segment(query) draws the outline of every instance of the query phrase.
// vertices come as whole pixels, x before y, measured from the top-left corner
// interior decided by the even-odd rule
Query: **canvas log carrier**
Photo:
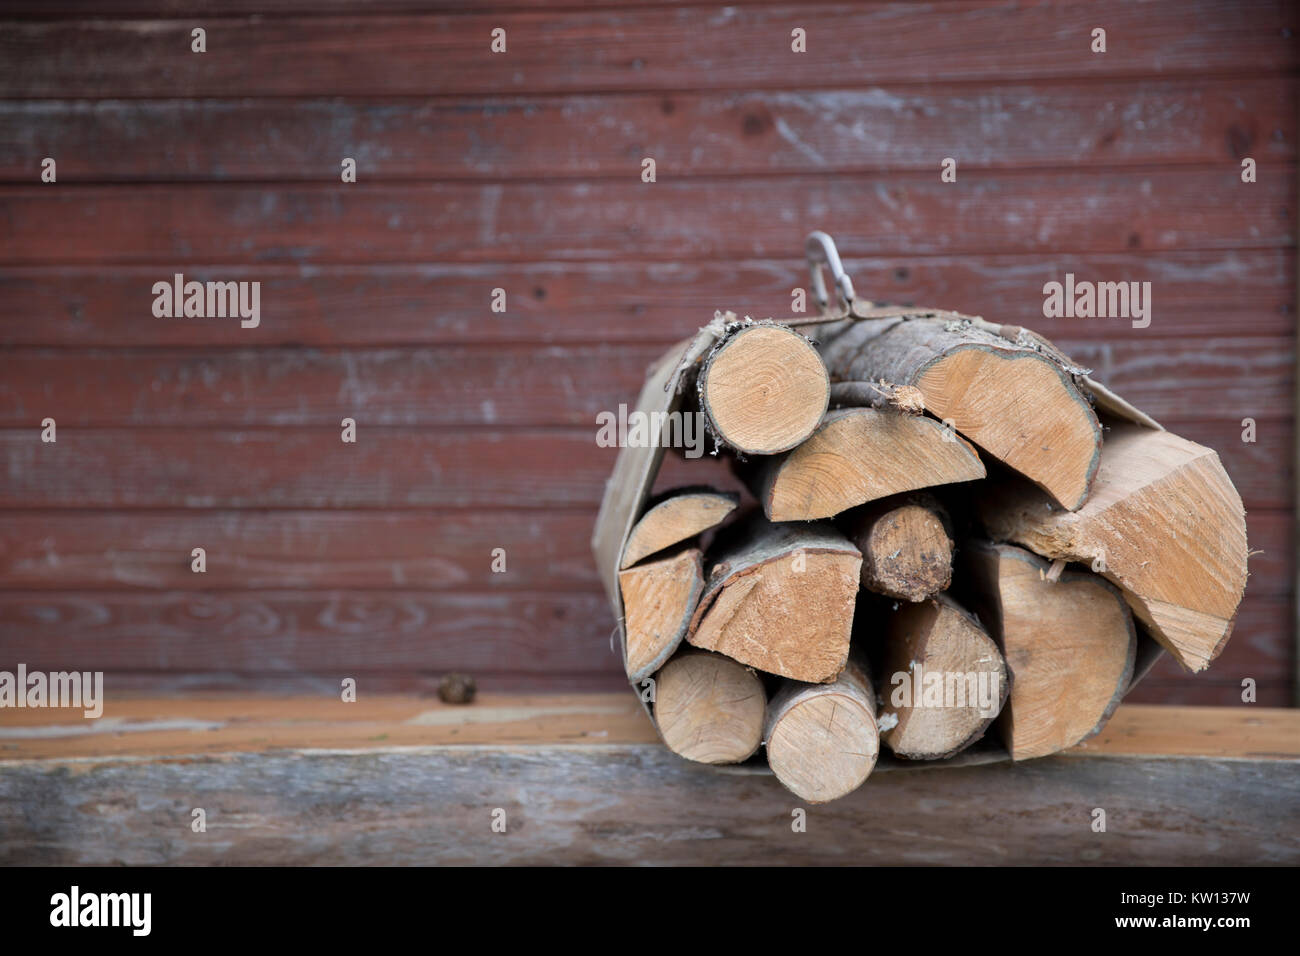
[[[843,796],[877,773],[905,766],[942,767],[1044,756],[1075,745],[1100,730],[1127,692],[1166,651],[1192,674],[1208,668],[1227,643],[1246,584],[1248,552],[1243,504],[1214,451],[1176,436],[1103,386],[1046,339],[1028,330],[946,310],[886,306],[858,298],[829,236],[815,232],[807,242],[816,315],[777,322],[722,310],[690,340],[674,346],[649,369],[635,409],[646,424],[639,442],[621,447],[597,519],[592,548],[615,618],[626,674],[667,744],[686,759],[772,770],[790,790],[813,804]],[[697,416],[747,494],[705,486],[650,490],[683,416]]]

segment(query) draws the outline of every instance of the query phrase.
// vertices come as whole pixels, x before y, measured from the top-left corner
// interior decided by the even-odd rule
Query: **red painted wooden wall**
[[[551,689],[622,686],[587,541],[612,451],[595,447],[595,413],[633,399],[647,361],[720,309],[788,316],[791,289],[806,284],[800,244],[814,227],[835,235],[861,295],[949,307],[1039,329],[1169,428],[1218,450],[1248,507],[1253,575],[1232,644],[1208,674],[1186,678],[1166,659],[1136,700],[1234,704],[1243,676],[1257,679],[1262,703],[1290,703],[1296,263],[1297,6],[1276,1],[830,3],[427,3],[381,0],[358,14],[343,1],[50,0],[6,6],[0,36],[0,667],[106,669],[112,687],[331,687],[351,675],[371,689],[427,686],[448,668],[470,671],[487,687]],[[1042,284],[1065,276],[1152,282],[1153,321],[1042,318]],[[179,272],[194,280],[261,281],[261,321],[154,318],[152,285]],[[342,418],[357,420],[357,444],[340,442]],[[939,181],[944,157],[958,160],[957,183]],[[206,548],[207,573],[190,571],[193,547]],[[357,183],[339,181],[343,158],[356,159]],[[791,52],[793,28],[806,29],[808,53]],[[57,160],[57,182],[41,182],[42,158]],[[656,159],[657,182],[641,182],[642,158]],[[1257,183],[1240,181],[1244,157],[1257,161]],[[506,53],[490,52],[493,28],[506,29]],[[40,441],[44,418],[57,420],[57,443]],[[492,289],[506,289],[507,312],[491,312]],[[507,573],[489,569],[496,547],[507,549]],[[1106,29],[1106,53],[1091,52],[1093,28]],[[206,30],[206,53],[191,52],[193,28]],[[1257,420],[1257,442],[1241,441],[1245,417]]]

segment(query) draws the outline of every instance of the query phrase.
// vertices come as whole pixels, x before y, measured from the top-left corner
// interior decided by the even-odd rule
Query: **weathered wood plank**
[[[1138,705],[1183,706],[1211,707],[1225,710],[1229,708],[1246,709],[1261,707],[1283,708],[1292,706],[1291,677],[1287,674],[1271,679],[1257,679],[1254,704],[1245,704],[1242,699],[1243,689],[1239,681],[1223,681],[1211,677],[1205,680],[1182,678],[1145,679],[1124,699]]]
[[[251,266],[238,271],[248,281],[258,281],[267,310],[257,330],[242,329],[238,322],[202,319],[156,319],[150,311],[152,285],[170,270],[152,266],[0,268],[0,345],[108,347],[155,346],[341,345],[378,346],[489,342],[568,342],[679,341],[693,334],[719,307],[758,317],[791,317],[792,288],[807,286],[807,267],[801,258],[715,263],[511,263],[413,266]],[[859,291],[877,300],[944,305],[998,322],[1027,326],[1053,339],[1122,339],[1133,331],[1127,318],[1045,318],[1042,313],[1044,283],[1063,280],[1068,271],[1091,281],[1152,282],[1154,317],[1142,338],[1196,335],[1290,335],[1295,325],[1295,257],[1287,250],[1242,249],[1218,251],[864,258],[855,255],[846,261]],[[201,282],[230,280],[230,269],[187,265],[184,275]],[[493,313],[488,309],[494,288],[506,289],[506,314]]]
[[[621,662],[609,646],[613,620],[603,596],[597,592],[477,593],[384,590],[364,591],[92,592],[0,593],[0,660],[21,660],[33,669],[58,670],[73,664],[80,670],[311,674],[341,677],[408,670],[438,673],[457,671],[532,675],[542,687],[548,674],[602,674],[621,671]]]
[[[398,16],[211,19],[205,56],[190,53],[190,21],[107,20],[88,27],[71,21],[14,21],[0,30],[0,98],[134,96],[289,96],[408,95],[642,89],[747,89],[835,86],[850,76],[860,83],[972,79],[1190,74],[1291,69],[1298,59],[1290,36],[1300,24],[1288,4],[1195,0],[1179,5],[1133,5],[1109,0],[1083,8],[1063,1],[1023,7],[988,3],[783,6],[655,9]],[[1102,22],[1116,39],[1103,57],[1090,52],[1090,30]],[[491,30],[499,25],[508,29],[508,54],[490,52]],[[809,32],[809,54],[791,53],[791,31],[800,26]],[[837,69],[825,68],[832,48]]]
[[[9,228],[0,233],[0,264],[169,263],[156,278],[165,281],[183,264],[326,263],[516,260],[671,260],[789,256],[793,240],[819,228],[833,234],[845,255],[857,256],[1197,249],[1293,247],[1296,179],[1289,166],[1245,186],[1234,163],[1213,169],[987,172],[945,185],[936,174],[908,173],[784,178],[778,188],[768,179],[675,180],[670,165],[658,167],[659,182],[643,183],[635,166],[625,182],[367,185],[138,185],[129,190],[75,185],[1,187],[0,206]],[[772,215],[772,201],[781,195],[783,215]]]
[[[1084,864],[1293,864],[1300,860],[1300,842],[1293,828],[1278,827],[1300,798],[1297,760],[1059,756],[1020,764],[880,774],[847,798],[807,810],[807,832],[791,832],[792,797],[771,775],[727,772],[678,759],[660,746],[642,744],[599,747],[488,747],[238,754],[165,761],[28,762],[5,765],[0,774],[0,863],[9,864],[671,864]],[[206,808],[207,833],[190,831],[192,807]],[[1105,834],[1090,829],[1096,807],[1108,813]],[[494,809],[506,810],[506,834],[491,831]]]
[[[528,675],[535,689],[548,687],[552,675],[619,676],[622,662],[609,648],[614,619],[600,591],[486,592],[468,584],[459,590],[391,590],[69,591],[0,591],[0,661],[22,661],[34,669],[57,670],[67,668],[128,672],[227,673],[334,676],[387,675],[467,670],[472,673]],[[1287,600],[1261,590],[1245,597],[1233,639],[1208,673],[1195,678],[1164,667],[1161,679],[1190,687],[1208,680],[1239,689],[1242,676],[1273,685],[1288,678],[1291,657]]]
[[[272,739],[277,749],[338,748],[348,747],[386,750],[400,746],[502,745],[538,746],[575,743],[654,744],[660,740],[634,694],[623,688],[619,693],[550,695],[482,694],[472,706],[450,705],[410,694],[360,694],[355,702],[344,704],[330,687],[317,694],[276,695],[208,692],[177,697],[115,695],[103,718],[91,721],[51,709],[4,709],[0,714],[0,761],[97,758],[119,755],[154,757],[264,751]],[[1234,710],[1140,706],[1124,703],[1099,735],[1073,749],[1075,753],[1093,755],[1300,758],[1300,712],[1288,709],[1238,708]]]
[[[376,349],[249,348],[234,350],[9,350],[0,360],[0,428],[33,425],[50,416],[66,428],[144,426],[237,427],[333,425],[346,416],[372,426],[591,426],[594,438],[597,415],[633,401],[649,367],[663,352],[664,345],[613,346],[609,345]],[[1242,416],[1271,421],[1286,416],[1294,377],[1294,338],[1232,337],[1172,341],[1152,339],[1132,329],[1112,343],[1057,341],[1075,362],[1093,368],[1093,376],[1163,423],[1191,419],[1228,420],[1239,424],[1232,439],[1240,445]],[[1213,401],[1188,402],[1187,382],[1197,381],[1199,393]]]
[[[595,517],[590,511],[458,511],[434,513],[399,511],[225,511],[176,512],[69,511],[19,512],[6,515],[0,526],[0,588],[7,590],[132,588],[194,590],[317,588],[421,588],[501,590],[558,588],[594,590],[599,584],[588,543]],[[206,572],[191,571],[191,549],[204,547]],[[506,549],[505,571],[491,571],[493,549]]]
[[[60,424],[57,444],[41,443],[38,413],[29,428],[0,430],[0,464],[8,477],[0,489],[0,508],[229,508],[596,507],[617,450],[597,447],[594,419],[588,428],[438,431],[375,428],[360,416],[357,444],[342,444],[339,429],[299,427],[240,431],[174,428],[80,430]],[[1284,450],[1292,432],[1289,423],[1261,420],[1256,444],[1242,444],[1240,423],[1231,419],[1215,422],[1168,422],[1171,430],[1216,449],[1251,512],[1249,524],[1252,547],[1267,547],[1269,563],[1286,544],[1268,525],[1273,510],[1292,506]],[[692,462],[667,454],[657,486],[663,488],[705,481],[738,488],[726,469],[707,456]],[[1268,544],[1255,544],[1261,532]]]
[[[342,156],[356,159],[360,180],[628,176],[649,155],[677,176],[897,169],[937,170],[940,159],[957,151],[961,170],[1037,166],[1098,168],[1134,163],[1179,164],[1236,163],[1250,155],[1261,165],[1292,162],[1296,152],[1296,91],[1279,76],[1150,80],[1140,86],[1112,80],[1081,86],[1034,84],[788,92],[644,94],[495,99],[479,102],[339,100],[67,101],[0,102],[0,150],[0,181],[33,182],[42,156],[58,158],[60,182],[235,181],[330,181],[338,179]]]

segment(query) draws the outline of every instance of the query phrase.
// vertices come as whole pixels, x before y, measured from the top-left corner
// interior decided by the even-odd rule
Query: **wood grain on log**
[[[725,656],[684,648],[658,672],[654,679],[654,718],[665,743],[674,753],[689,760],[713,764],[739,763],[753,755],[761,744],[766,701],[762,683],[753,670]]]

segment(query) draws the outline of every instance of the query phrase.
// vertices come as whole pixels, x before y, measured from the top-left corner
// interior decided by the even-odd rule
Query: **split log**
[[[979,740],[1002,708],[1008,689],[1008,677],[1001,653],[979,623],[945,594],[920,604],[905,605],[889,619],[882,671],[880,719],[881,738],[894,754],[905,759],[928,760],[952,756]]]
[[[1131,614],[1118,589],[1092,573],[1066,571],[1053,583],[1046,560],[1015,546],[973,542],[963,549],[963,577],[982,597],[981,618],[1001,648],[1012,682],[1008,700],[995,728],[1014,761],[1045,756],[1070,747],[1100,731],[1114,711],[1132,681],[1137,641]]]
[[[879,737],[875,716],[875,696],[864,661],[850,660],[838,678],[830,684],[809,684],[786,680],[769,701],[764,736],[768,764],[783,786],[810,803],[824,803],[843,796],[858,788],[873,770],[879,752]]]
[[[859,551],[830,524],[774,525],[757,515],[721,534],[715,548],[716,559],[686,638],[695,647],[718,651],[768,673],[812,683],[832,681],[846,665],[862,556]]]
[[[664,664],[677,648],[685,634],[703,589],[702,552],[695,548],[684,548],[671,555],[618,572],[625,614],[625,667],[628,678],[634,682],[648,676]]]
[[[984,478],[986,471],[974,446],[932,418],[876,408],[848,408],[828,413],[814,435],[787,455],[736,464],[737,473],[748,483],[771,521],[805,521],[831,517],[858,505],[904,491]]]
[[[950,521],[942,505],[930,494],[888,499],[874,503],[852,518],[848,526],[848,537],[862,553],[861,583],[865,589],[891,597],[912,602],[919,602],[948,588],[952,579],[953,542],[950,533]]]
[[[688,488],[669,491],[651,505],[632,530],[623,553],[620,569],[629,568],[646,557],[687,540],[721,523],[738,505],[739,495],[706,489]]]
[[[720,655],[687,649],[674,656],[655,676],[653,713],[656,724],[667,746],[685,759],[712,764],[738,763],[754,755],[761,741],[767,699],[761,680],[751,669]]]
[[[823,356],[835,382],[885,382],[921,389],[925,408],[993,456],[1035,482],[1065,508],[1076,511],[1087,500],[1098,463],[1101,429],[1092,407],[1071,378],[1076,370],[1063,364],[1054,349],[1014,342],[949,312],[945,318],[871,319],[844,325],[822,348]]]
[[[730,333],[712,352],[698,376],[700,406],[713,433],[723,443],[745,454],[765,455],[783,452],[800,444],[813,432],[829,405],[829,378],[821,357],[812,344],[798,332],[774,323],[745,324]]]
[[[1030,488],[1003,486],[981,502],[980,511],[987,531],[995,540],[1015,542],[1046,558],[1086,562],[1120,588],[1133,611],[1157,639],[1185,668],[1202,671],[1225,647],[1246,585],[1248,552],[1243,504],[1214,451],[1166,432],[1129,424],[1115,424],[1107,437],[1092,498],[1076,513],[1061,511]]]

